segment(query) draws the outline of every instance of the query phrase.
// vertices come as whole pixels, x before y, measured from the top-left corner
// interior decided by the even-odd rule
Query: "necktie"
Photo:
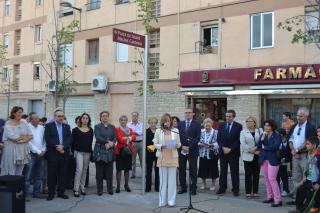
[[[61,146],[63,143],[62,130],[62,125],[60,125],[62,124],[58,125],[58,129],[59,143]]]
[[[229,134],[231,126],[230,122],[229,124],[228,122],[227,129],[227,133]]]
[[[190,121],[188,119],[186,122],[186,130],[188,130],[190,126]]]

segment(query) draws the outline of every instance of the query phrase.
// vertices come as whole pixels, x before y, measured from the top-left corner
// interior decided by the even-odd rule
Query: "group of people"
[[[159,192],[159,206],[175,206],[176,194],[182,194],[187,192],[187,162],[189,166],[190,194],[197,195],[197,179],[201,177],[202,183],[200,189],[204,190],[208,188],[220,195],[226,193],[228,187],[227,180],[229,166],[230,168],[233,196],[239,196],[239,162],[240,156],[243,161],[245,173],[245,197],[250,198],[259,198],[259,179],[261,170],[264,176],[267,198],[263,203],[271,203],[272,208],[282,206],[282,196],[290,196],[296,200],[290,202],[295,205],[298,213],[309,207],[313,212],[319,211],[320,199],[319,187],[320,183],[320,151],[319,147],[320,128],[316,129],[308,122],[309,110],[302,106],[297,112],[297,121],[296,125],[290,118],[290,113],[284,112],[282,127],[278,129],[274,120],[268,119],[263,122],[263,128],[259,128],[257,120],[251,115],[245,121],[245,128],[239,123],[235,121],[236,114],[235,110],[228,110],[225,115],[226,121],[219,124],[217,129],[213,128],[213,121],[208,117],[201,124],[194,119],[194,113],[192,108],[186,108],[184,112],[185,119],[181,122],[178,117],[165,113],[160,119],[159,126],[157,117],[151,117],[147,120],[149,126],[146,130],[146,192],[151,192],[153,167],[155,172],[154,189]],[[122,170],[125,178],[124,190],[130,193],[129,180],[129,171],[132,170],[131,178],[136,178],[136,159],[138,154],[142,166],[142,139],[144,127],[143,123],[139,122],[139,113],[134,111],[131,115],[132,120],[128,123],[128,116],[122,115],[119,119],[119,126],[116,127],[109,122],[109,111],[100,112],[100,122],[92,129],[90,114],[84,113],[76,119],[77,126],[71,131],[62,109],[58,108],[54,111],[54,118],[44,125],[40,125],[39,116],[34,112],[30,113],[27,120],[22,119],[23,109],[19,107],[12,107],[10,118],[4,125],[1,147],[2,152],[1,175],[25,175],[25,191],[28,197],[31,193],[29,192],[30,182],[33,181],[33,190],[32,197],[37,198],[44,198],[40,191],[43,177],[47,176],[48,195],[46,200],[53,200],[56,194],[59,198],[68,199],[65,190],[69,182],[67,177],[70,155],[75,159],[75,170],[72,176],[73,182],[73,192],[75,197],[86,194],[85,189],[89,163],[94,161],[96,168],[96,179],[97,193],[100,197],[103,193],[103,180],[107,181],[107,192],[113,196],[113,180],[114,160],[116,165],[116,193],[120,193]],[[294,188],[289,191],[288,172],[292,172],[292,176]],[[207,187],[206,179],[211,179],[211,186]],[[216,190],[216,181],[219,177],[219,189]],[[177,193],[178,179],[181,187]]]

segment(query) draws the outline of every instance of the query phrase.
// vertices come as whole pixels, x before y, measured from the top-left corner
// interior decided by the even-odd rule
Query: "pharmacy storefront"
[[[189,106],[193,107],[196,114],[196,119],[200,120],[209,117],[217,121],[223,121],[225,118],[225,113],[227,109],[235,109],[237,113],[237,120],[243,124],[247,116],[251,115],[257,117],[259,122],[267,118],[275,119],[280,125],[283,112],[291,112],[294,116],[299,107],[304,106],[308,108],[311,112],[310,117],[312,123],[317,126],[320,125],[320,64],[304,64],[301,65],[267,66],[263,67],[241,68],[214,70],[194,70],[181,72],[180,77],[180,91],[184,93]]]

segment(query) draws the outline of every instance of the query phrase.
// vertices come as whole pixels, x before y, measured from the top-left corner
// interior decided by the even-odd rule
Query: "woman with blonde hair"
[[[246,128],[241,131],[240,136],[240,142],[241,156],[244,163],[245,177],[245,183],[246,197],[248,198],[255,197],[259,196],[258,192],[260,173],[260,168],[258,160],[259,160],[259,152],[254,148],[259,141],[260,137],[264,130],[257,128],[257,122],[254,116],[249,116],[246,120]]]
[[[219,176],[218,161],[219,146],[217,142],[217,137],[218,131],[214,129],[213,128],[213,122],[210,118],[206,118],[203,122],[204,129],[201,130],[201,134],[200,141],[198,144],[199,148],[199,154],[200,160],[198,173],[198,177],[202,178],[203,184],[204,185],[199,188],[202,189],[206,189],[206,179],[208,178],[212,179],[212,184],[210,188],[211,192],[215,190],[215,184],[216,178],[220,177]]]
[[[156,154],[157,158],[157,165],[159,168],[160,183],[159,194],[159,208],[167,205],[171,206],[175,206],[176,192],[176,170],[178,166],[178,154],[177,150],[181,145],[180,140],[179,133],[178,129],[172,127],[172,119],[170,114],[166,113],[161,117],[160,124],[161,128],[157,129],[153,140],[155,147],[157,150]]]

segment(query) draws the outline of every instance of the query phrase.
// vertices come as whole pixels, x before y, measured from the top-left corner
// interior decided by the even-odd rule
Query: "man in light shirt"
[[[142,166],[142,142],[143,136],[142,138],[143,130],[143,124],[138,121],[139,117],[139,113],[137,112],[133,112],[131,113],[132,117],[132,121],[126,125],[128,126],[128,127],[132,129],[132,130],[136,136],[136,140],[134,141],[133,141],[135,152],[132,158],[132,174],[131,178],[135,178],[136,166],[136,158],[137,154],[139,155],[140,167]]]
[[[46,152],[46,145],[44,139],[44,127],[41,125],[39,125],[40,118],[39,117],[35,112],[31,112],[29,117],[29,121],[30,121],[28,125],[31,131],[32,131],[33,139],[29,142],[31,153],[31,160],[28,166],[28,169],[26,174],[25,189],[25,190],[27,197],[30,195],[29,189],[30,185],[30,181],[32,176],[33,170],[34,172],[33,197],[34,198],[46,198],[40,194],[40,190],[41,186],[43,173],[44,169],[44,156]]]
[[[306,139],[312,136],[316,136],[316,131],[315,127],[310,124],[307,120],[309,115],[309,110],[305,107],[300,107],[297,112],[297,122],[291,129],[289,133],[289,146],[291,150],[292,156],[292,173],[294,189],[292,191],[292,197],[294,197],[298,187],[301,185],[303,180],[307,162],[307,158]],[[290,202],[287,204],[294,204],[294,202]]]

